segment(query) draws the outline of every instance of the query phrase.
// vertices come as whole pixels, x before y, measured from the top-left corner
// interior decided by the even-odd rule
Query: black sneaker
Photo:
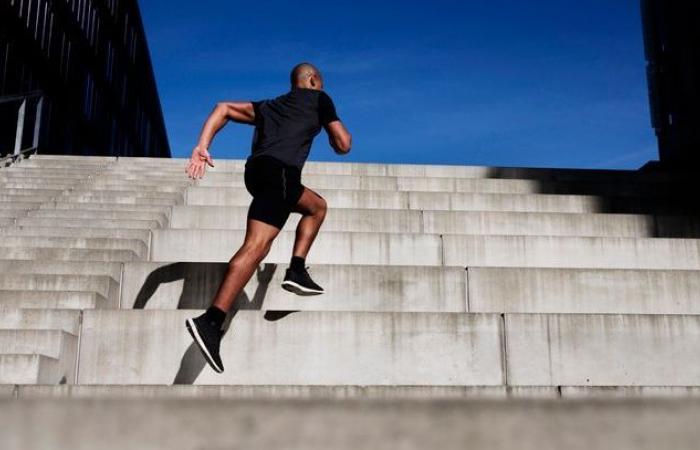
[[[294,271],[291,269],[287,269],[282,286],[287,291],[292,292],[298,295],[317,295],[322,294],[325,292],[323,288],[314,282],[311,278],[306,269],[302,271]]]
[[[212,324],[204,319],[203,315],[193,319],[186,319],[186,327],[205,358],[211,367],[218,373],[222,373],[224,369],[219,353],[221,337],[223,333]]]

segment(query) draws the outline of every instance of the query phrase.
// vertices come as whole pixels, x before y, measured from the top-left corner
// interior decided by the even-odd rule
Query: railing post
[[[38,100],[36,111],[34,129],[33,143],[34,153],[38,155],[38,149],[40,132],[43,107],[44,98],[42,95]]]
[[[27,99],[25,98],[22,102],[18,111],[17,127],[16,134],[14,153],[13,154],[14,158],[19,157],[21,149],[23,135],[24,129],[24,123]]]

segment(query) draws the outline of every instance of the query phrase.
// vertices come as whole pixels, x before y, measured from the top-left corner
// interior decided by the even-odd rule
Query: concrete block
[[[240,309],[271,310],[402,312],[466,312],[466,282],[463,269],[419,266],[380,266],[316,265],[310,268],[311,276],[327,290],[324,295],[301,298],[280,288],[288,264],[263,264],[257,271],[237,300],[235,307]],[[122,295],[121,308],[176,309],[206,309],[210,304],[228,267],[228,263],[191,263],[181,262],[169,263],[134,262],[125,264],[121,289]]]
[[[503,385],[501,343],[501,319],[498,315],[382,313],[297,312],[274,321],[265,320],[257,312],[241,311],[236,314],[222,343],[222,357],[227,370],[220,375],[208,368],[184,326],[185,318],[193,316],[196,311],[119,311],[96,310],[84,312],[79,380],[80,384],[200,384],[341,385],[345,384],[378,385]]]
[[[446,235],[442,237],[444,252],[444,264],[450,266],[517,267],[570,268],[610,268],[633,269],[700,270],[700,241],[691,239],[592,237],[511,236],[484,236]]]
[[[37,378],[37,382],[52,384],[74,383],[76,374],[75,364],[77,359],[78,345],[78,337],[60,330],[0,330],[0,352],[4,355],[13,355],[15,358],[0,359],[0,365],[5,366],[0,370],[6,377],[0,377],[0,383],[24,383],[23,377]],[[17,358],[18,355],[42,355],[56,360],[27,359]],[[18,377],[13,381],[12,376]],[[36,373],[33,367],[37,367]]]
[[[594,313],[627,314],[700,314],[700,272],[679,270],[605,270],[581,269],[501,268],[469,267],[468,271],[469,312],[534,313]]]
[[[441,244],[440,237],[436,235],[373,233],[324,232],[319,234],[307,259],[310,264],[418,265],[433,266],[442,264]],[[163,229],[165,230],[152,230],[151,261],[162,261],[221,262],[228,261],[243,242],[244,232],[233,230],[205,230]],[[286,263],[290,258],[294,240],[294,233],[290,231],[283,231],[277,237],[264,262],[279,263]]]
[[[419,211],[398,210],[356,209],[329,209],[323,224],[324,231],[338,231],[361,232],[379,231],[391,233],[417,233],[422,231],[421,215]],[[245,230],[246,226],[248,207],[242,207],[189,206],[173,206],[170,227],[186,229],[226,229]],[[283,229],[293,231],[301,217],[301,214],[292,214]]]
[[[654,216],[610,214],[584,214],[521,212],[468,212],[446,211],[423,211],[424,232],[437,234],[506,235],[580,236],[654,237],[656,231]]]
[[[506,314],[505,321],[508,385],[554,385],[603,386],[700,386],[700,365],[695,363],[700,347],[700,316],[644,315],[536,315]]]

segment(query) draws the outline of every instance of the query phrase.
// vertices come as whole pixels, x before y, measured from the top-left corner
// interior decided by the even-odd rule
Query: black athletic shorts
[[[290,214],[297,204],[305,188],[301,183],[301,171],[296,167],[289,165],[269,156],[259,156],[246,160],[244,178],[246,190],[254,197],[249,208],[247,218],[261,221],[276,227],[282,229]]]

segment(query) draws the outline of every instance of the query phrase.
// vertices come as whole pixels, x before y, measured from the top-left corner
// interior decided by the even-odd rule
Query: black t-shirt
[[[332,100],[324,91],[302,88],[293,88],[290,92],[274,99],[252,102],[255,113],[255,126],[250,159],[264,155],[273,157],[286,164],[294,166],[301,170],[309,154],[314,137],[318,135],[323,127],[334,121],[339,120]]]

